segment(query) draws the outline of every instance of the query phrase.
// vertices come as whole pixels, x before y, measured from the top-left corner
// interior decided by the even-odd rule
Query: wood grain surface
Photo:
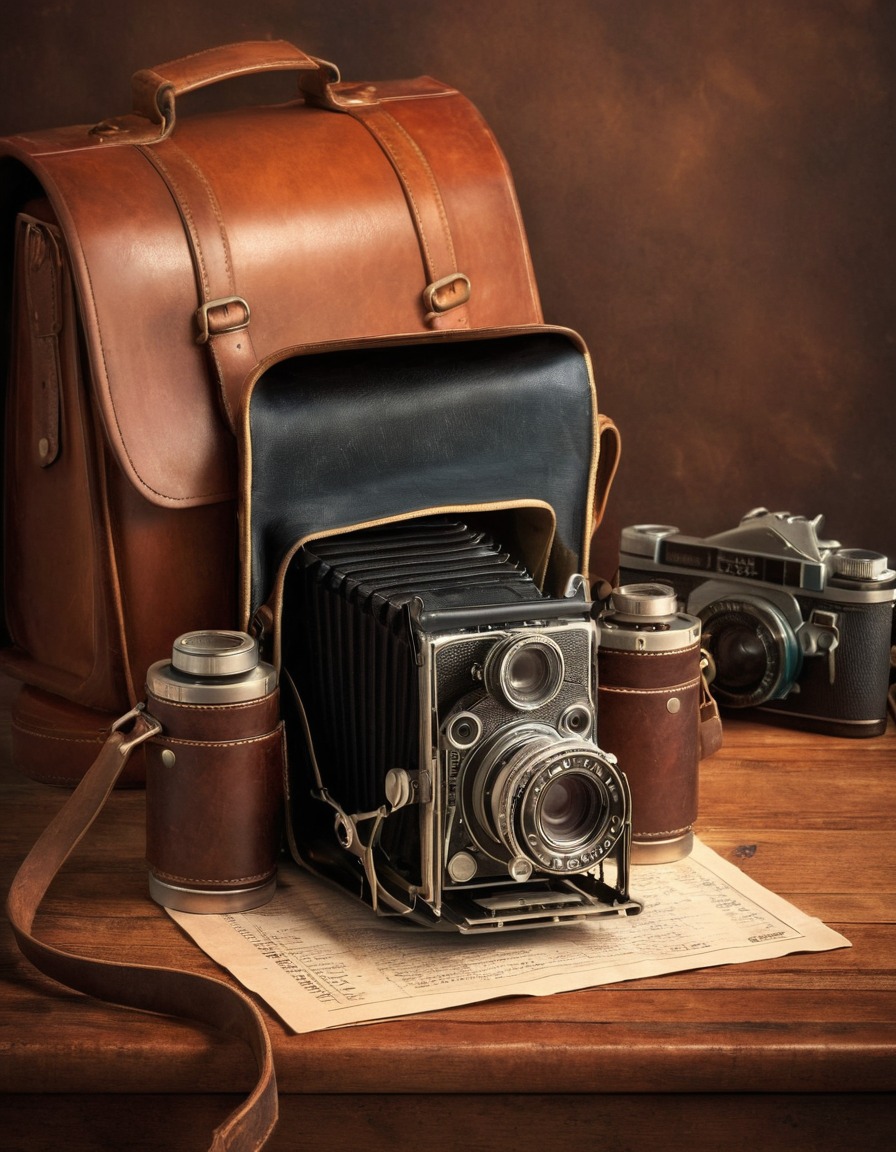
[[[896,1119],[896,837],[896,734],[851,741],[799,734],[740,720],[727,723],[724,749],[702,766],[699,833],[707,844],[758,881],[847,936],[852,948],[690,971],[544,998],[513,998],[386,1022],[295,1037],[270,1016],[283,1114],[271,1149],[400,1149],[425,1129],[428,1149],[589,1147],[639,1148],[889,1148]],[[0,1009],[0,1146],[11,1149],[204,1148],[211,1129],[252,1081],[252,1059],[239,1043],[193,1025],[107,1006],[58,986],[22,959],[4,920],[0,945],[3,985]],[[148,897],[143,852],[144,793],[117,792],[48,893],[36,927],[46,941],[96,956],[183,967],[220,976],[221,972]],[[2,884],[5,891],[20,860],[67,794],[23,778],[9,763],[8,684],[2,684]]]

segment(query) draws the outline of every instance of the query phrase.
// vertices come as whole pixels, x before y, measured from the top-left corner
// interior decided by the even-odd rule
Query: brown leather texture
[[[336,82],[334,68],[283,42],[256,42],[205,52],[142,71],[134,78],[134,112],[92,125],[23,133],[0,141],[0,227],[18,232],[17,250],[9,268],[14,340],[7,428],[5,571],[10,646],[1,657],[7,670],[30,686],[94,711],[121,712],[141,696],[143,673],[184,630],[237,624],[235,431],[246,377],[259,361],[283,348],[391,334],[436,334],[445,327],[484,328],[540,323],[541,309],[516,195],[504,155],[478,111],[457,89],[430,78],[357,84]],[[295,70],[302,95],[286,103],[196,115],[173,110],[184,94],[265,70]],[[56,771],[40,760],[25,766],[33,775]]]
[[[264,1018],[255,1003],[239,989],[219,980],[176,969],[128,964],[72,953],[47,943],[34,934],[33,925],[42,901],[55,876],[102,809],[134,749],[158,732],[158,724],[142,712],[126,730],[113,730],[84,777],[33,846],[12,881],[5,908],[19,948],[35,967],[60,983],[106,1001],[146,1011],[173,1014],[217,1028],[244,1041],[254,1053],[258,1079],[247,1097],[212,1134],[211,1152],[257,1152],[266,1142],[278,1119],[278,1098],[271,1044]]]
[[[148,64],[243,38],[292,41],[311,55],[338,61],[347,79],[432,75],[455,86],[479,108],[507,155],[521,204],[546,319],[579,330],[594,355],[601,401],[622,430],[626,448],[604,525],[596,540],[594,572],[612,578],[621,526],[638,522],[671,523],[700,536],[726,529],[757,504],[826,517],[826,528],[846,544],[896,554],[896,517],[887,509],[896,426],[893,241],[896,218],[896,103],[894,99],[896,6],[888,0],[793,0],[746,5],[742,0],[565,0],[562,5],[535,0],[455,0],[450,8],[407,0],[306,0],[302,2],[217,0],[212,23],[203,5],[178,6],[176,21],[138,0],[122,0],[93,20],[81,5],[55,6],[46,2],[8,7],[9,35],[0,38],[0,133],[95,121],[130,106],[129,75]],[[281,71],[201,88],[178,100],[178,121],[198,111],[290,99],[294,75]]]
[[[29,767],[29,775],[47,784],[70,788],[79,781],[96,757],[119,714],[84,708],[56,695],[22,684],[16,693],[11,706],[11,742],[13,764]],[[142,786],[145,779],[144,747],[140,746],[132,752],[117,781],[117,787]]]
[[[97,400],[110,445],[119,465],[149,502],[175,507],[215,502],[233,494],[232,454],[227,451],[218,399],[209,384],[194,317],[200,304],[238,294],[252,310],[248,331],[258,360],[286,345],[426,330],[423,293],[431,277],[413,213],[389,157],[353,114],[298,103],[180,119],[172,135],[153,144],[132,143],[128,128],[106,135],[92,134],[89,126],[8,138],[1,149],[29,169],[42,184],[69,244]],[[468,323],[480,327],[539,320],[540,311],[516,202],[502,154],[476,110],[459,92],[426,80],[417,93],[404,84],[371,86],[364,114],[377,110],[430,173],[453,241],[457,267],[472,282]],[[189,240],[197,237],[201,252],[191,256]]]
[[[146,857],[154,874],[166,883],[210,890],[261,883],[274,876],[281,835],[284,762],[283,729],[279,716],[279,692],[275,691],[255,702],[215,706],[172,703],[147,693],[147,709],[161,724],[164,733],[146,745],[147,832]]]
[[[701,756],[699,725],[700,685],[699,647],[695,645],[680,650],[660,653],[599,650],[598,738],[602,748],[615,755],[628,780],[632,796],[632,833],[634,842],[665,839],[688,830],[697,818],[699,760]],[[678,709],[671,712],[666,704],[673,698],[678,701]]]

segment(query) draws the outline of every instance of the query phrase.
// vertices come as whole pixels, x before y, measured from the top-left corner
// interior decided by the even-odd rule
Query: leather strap
[[[417,235],[424,267],[428,282],[423,291],[424,324],[433,329],[470,327],[466,306],[471,293],[471,281],[458,267],[449,221],[436,177],[422,149],[413,137],[379,99],[375,85],[332,82],[323,67],[315,71],[301,71],[298,77],[299,86],[309,104],[351,116],[369,132],[391,164],[401,185]]]
[[[22,255],[31,339],[32,370],[34,385],[31,391],[35,408],[33,414],[33,449],[36,462],[40,467],[47,467],[55,461],[59,453],[60,397],[59,335],[62,328],[62,259],[57,231],[41,221],[22,215],[20,219],[24,232],[24,250]]]
[[[336,104],[335,108],[349,114],[369,132],[390,162],[401,184],[417,236],[428,281],[423,296],[426,323],[433,329],[453,329],[470,327],[465,305],[470,293],[470,281],[459,271],[452,237],[443,200],[434,174],[423,152],[410,134],[380,103],[366,104]]]
[[[7,900],[7,913],[21,951],[36,968],[65,985],[108,1002],[142,1010],[179,1016],[212,1026],[246,1042],[254,1052],[259,1076],[251,1095],[214,1131],[209,1152],[255,1152],[265,1145],[278,1119],[278,1099],[270,1039],[262,1013],[244,993],[223,981],[180,970],[105,961],[63,951],[34,938],[32,928],[38,907],[56,874],[98,815],[135,746],[159,734],[162,727],[138,708],[125,719],[134,721],[128,733],[117,724],[90,769],[31,849],[14,878]]]
[[[244,380],[258,362],[249,331],[250,315],[249,304],[238,293],[224,219],[215,193],[197,164],[170,137],[150,147],[140,145],[139,150],[162,177],[179,211],[193,261],[199,305],[195,314],[197,342],[205,345],[219,389],[223,410],[231,430],[235,431]]]
[[[199,306],[196,313],[197,341],[205,345],[219,389],[224,413],[231,430],[235,432],[245,380],[258,362],[250,334],[250,303],[240,296],[234,273],[225,223],[216,195],[198,165],[169,136],[153,144],[136,146],[165,182],[178,209],[193,260]],[[348,114],[368,131],[391,164],[399,180],[418,239],[427,283],[421,297],[424,323],[434,330],[469,328],[466,302],[470,293],[470,280],[459,270],[445,206],[434,173],[418,144],[402,125],[378,102],[353,104],[330,99],[325,105],[329,110]]]

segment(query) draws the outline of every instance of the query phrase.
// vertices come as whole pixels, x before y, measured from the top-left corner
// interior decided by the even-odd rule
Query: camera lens
[[[719,703],[732,707],[749,707],[786,696],[801,667],[801,653],[795,634],[784,616],[768,601],[716,601],[701,611],[702,642],[716,666],[711,690]]]
[[[521,710],[533,710],[546,704],[556,695],[563,683],[564,667],[562,652],[556,643],[548,637],[527,636],[506,639],[494,647],[486,659],[484,670],[485,686],[491,694],[504,699],[511,707]]]
[[[767,659],[766,648],[755,629],[744,624],[730,624],[719,636],[715,644],[714,653],[718,679],[730,690],[752,690],[753,686],[761,682],[766,673]]]
[[[565,851],[587,843],[602,826],[604,817],[604,806],[591,778],[580,774],[567,774],[551,781],[545,786],[540,797],[537,815],[539,829],[546,843]]]
[[[481,848],[494,858],[508,863],[525,857],[544,873],[569,874],[593,869],[615,845],[623,828],[627,809],[627,788],[613,761],[588,741],[564,739],[546,726],[532,724],[505,729],[484,748],[465,778],[463,792],[468,826]]]

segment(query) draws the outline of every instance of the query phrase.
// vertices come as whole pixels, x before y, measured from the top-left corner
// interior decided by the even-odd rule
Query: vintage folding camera
[[[877,736],[885,731],[896,576],[884,555],[821,539],[822,516],[812,519],[759,508],[748,513],[736,528],[703,539],[681,535],[676,527],[641,524],[624,528],[620,545],[620,577],[624,582],[661,579],[673,586],[684,608],[702,619],[702,643],[715,668],[710,690],[722,708],[756,710],[757,717],[793,727],[846,737]]]
[[[283,677],[295,687],[293,716],[287,711],[292,851],[310,867],[342,883],[385,915],[403,915],[415,923],[473,933],[551,925],[641,910],[628,894],[631,823],[629,790],[623,771],[595,742],[595,657],[598,635],[581,579],[574,579],[566,597],[545,599],[527,571],[490,538],[462,521],[431,518],[319,540],[299,550],[289,569],[284,599],[292,607],[283,631]]]

